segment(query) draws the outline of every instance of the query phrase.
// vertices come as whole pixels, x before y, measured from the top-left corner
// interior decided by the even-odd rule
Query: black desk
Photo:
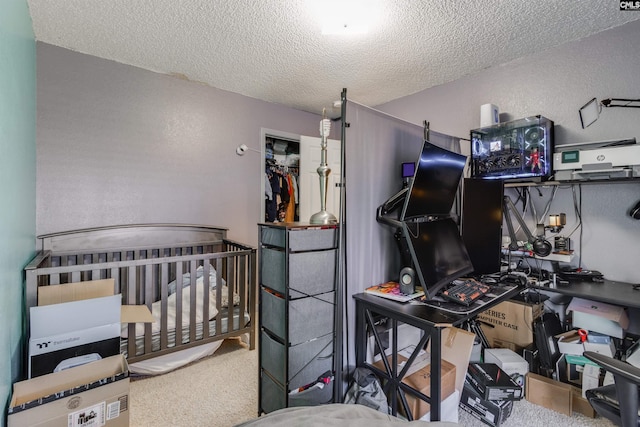
[[[629,283],[606,280],[602,282],[581,281],[571,282],[567,285],[559,285],[554,288],[546,286],[532,286],[533,288],[555,293],[597,301],[630,308],[640,308],[640,290],[633,290],[633,284]]]
[[[407,392],[429,403],[432,421],[439,421],[441,417],[441,335],[442,329],[453,326],[460,326],[466,321],[474,318],[477,314],[522,291],[522,288],[515,288],[484,306],[476,312],[465,314],[454,314],[421,304],[402,303],[369,294],[361,293],[353,295],[356,305],[356,313],[355,354],[357,367],[367,367],[386,380],[385,391],[389,400],[393,415],[397,415],[399,396],[408,419],[412,420],[412,414],[403,393]],[[431,397],[427,396],[402,382],[406,372],[428,340],[431,340],[431,374],[430,383]],[[391,322],[393,337],[391,345],[391,365],[386,358],[382,357],[386,372],[366,362],[366,357],[368,337],[366,332],[371,331],[375,338],[375,342],[383,355],[385,355],[375,324],[378,316],[387,317]],[[401,371],[397,372],[398,342],[397,328],[399,323],[408,324],[424,331],[421,341],[417,343],[416,348]]]

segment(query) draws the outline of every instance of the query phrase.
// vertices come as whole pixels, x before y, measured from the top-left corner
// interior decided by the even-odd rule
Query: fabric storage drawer
[[[293,252],[300,251],[307,251],[337,248],[337,237],[336,228],[318,228],[316,229],[302,229],[298,230],[294,229],[289,232],[289,250]]]
[[[275,380],[284,384],[289,380],[289,389],[293,390],[313,382],[322,374],[333,369],[332,353],[333,349],[333,334],[325,336],[300,344],[288,348],[271,337],[262,330],[261,342],[262,362],[263,369],[267,371]],[[288,379],[286,377],[285,355],[288,349]]]
[[[334,309],[335,291],[319,295],[288,301],[288,343],[294,345],[333,332],[334,326]],[[284,339],[287,331],[286,314],[287,300],[263,289],[261,291],[261,325],[275,335]],[[310,320],[314,321],[310,327]]]
[[[286,266],[285,259],[286,253],[280,250],[267,248],[263,248],[260,252],[261,261],[260,282],[261,284],[284,294],[285,292]]]
[[[287,229],[283,227],[271,227],[261,226],[261,243],[264,245],[276,246],[284,248],[287,244],[287,231],[288,233],[288,247],[290,251],[307,251],[337,248],[337,227],[323,228],[313,226]]]
[[[278,384],[263,371],[262,370],[260,379],[261,383],[261,388],[260,405],[262,410],[267,413],[286,407],[286,394],[284,388]]]
[[[261,233],[260,240],[262,244],[267,245],[276,246],[284,248],[286,243],[286,229],[273,227],[261,226]]]
[[[333,400],[333,393],[334,381],[332,380],[321,388],[313,387],[298,393],[289,394],[289,407],[308,406],[313,406],[331,403]]]
[[[317,252],[308,252],[289,254],[289,296],[292,298],[297,298],[309,295],[316,295],[322,293],[333,291],[335,284],[336,249]]]

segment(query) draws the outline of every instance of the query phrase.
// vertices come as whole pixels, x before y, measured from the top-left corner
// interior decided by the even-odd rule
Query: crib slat
[[[160,296],[161,300],[160,307],[162,315],[161,316],[160,325],[161,331],[164,331],[160,335],[160,348],[163,349],[167,348],[168,343],[167,330],[167,315],[166,317],[167,309],[168,289],[169,277],[169,273],[170,267],[169,263],[163,262],[161,265],[161,285]]]
[[[144,269],[144,295],[148,295],[146,299],[141,302],[146,305],[151,311],[152,307],[152,274],[151,274],[153,265],[147,264]],[[149,354],[152,350],[152,324],[146,323],[144,327],[145,331],[144,346],[144,352]]]
[[[183,262],[176,262],[176,278],[177,284],[176,289],[176,293],[175,326],[175,341],[176,345],[182,342],[182,297],[183,289],[182,285],[183,269]],[[163,311],[162,316],[166,318],[167,313]],[[162,329],[165,334],[167,333],[167,329]]]
[[[211,316],[209,309],[211,284],[210,282],[211,266],[210,259],[203,259],[203,280],[205,292],[204,291],[203,309],[202,336],[203,339],[210,337],[210,324],[209,320]],[[218,307],[216,302],[216,307]]]
[[[189,264],[190,264],[190,289],[189,312],[189,341],[192,342],[196,340],[196,328],[197,324],[196,317],[197,312],[196,312],[197,288],[197,264],[195,260],[191,260]],[[207,293],[204,287],[203,297]]]

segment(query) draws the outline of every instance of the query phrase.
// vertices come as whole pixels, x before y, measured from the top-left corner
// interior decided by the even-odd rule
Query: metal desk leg
[[[433,327],[431,333],[431,369],[430,388],[431,390],[430,421],[440,421],[441,417],[441,333],[442,329],[439,327]]]

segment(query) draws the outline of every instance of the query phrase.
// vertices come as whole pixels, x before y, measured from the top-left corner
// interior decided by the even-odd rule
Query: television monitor
[[[425,140],[416,167],[415,172],[408,191],[400,218],[403,221],[430,216],[449,216],[458,190],[459,183],[463,173],[466,162],[466,156],[444,149]]]
[[[546,181],[554,174],[552,165],[554,144],[554,122],[542,116],[529,117],[478,129],[471,130],[471,158],[470,165],[472,178],[495,179],[513,181]]]
[[[450,218],[444,218],[431,221],[402,222],[402,234],[412,261],[417,278],[427,298],[431,299],[444,287],[452,281],[473,271],[473,266],[459,231],[457,224]]]
[[[474,268],[474,275],[492,274],[499,272],[501,266],[504,183],[500,180],[492,180],[464,178],[463,190],[462,219],[461,223],[463,240]]]

